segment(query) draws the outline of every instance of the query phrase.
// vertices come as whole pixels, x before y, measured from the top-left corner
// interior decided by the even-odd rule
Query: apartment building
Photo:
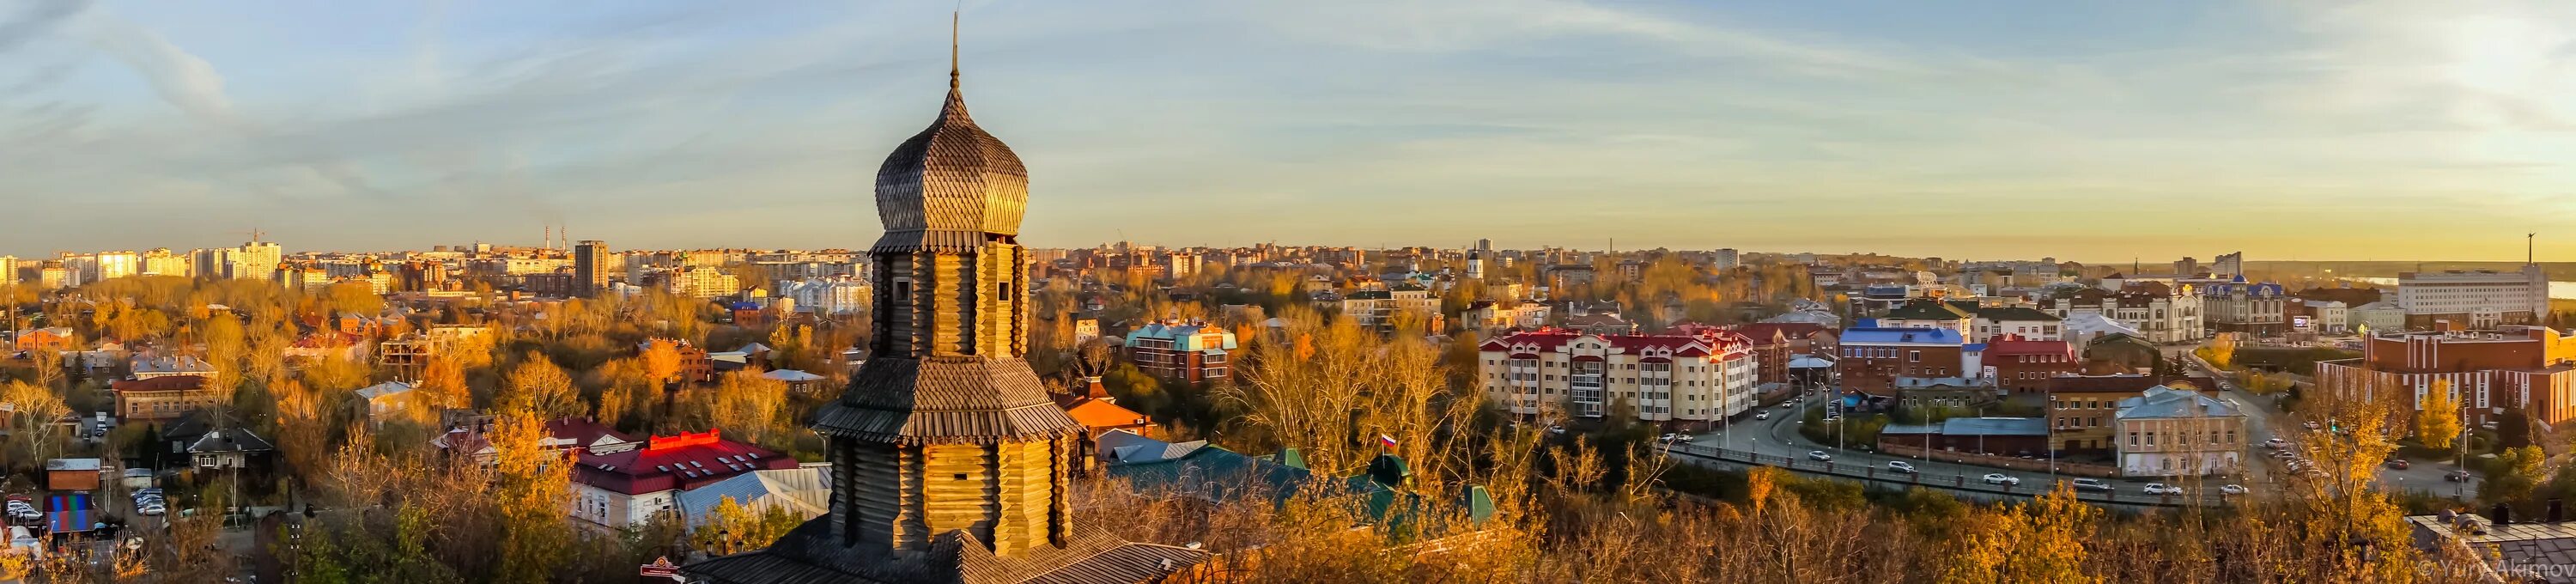
[[[2081,362],[2072,346],[2064,341],[2024,339],[2015,335],[2003,335],[1987,343],[1979,358],[1981,364],[1992,371],[1995,385],[2006,392],[2018,394],[2039,394],[2047,391],[2051,379],[2061,375],[2071,375],[2080,372]]]
[[[1583,417],[1605,417],[1614,400],[1629,403],[1642,422],[1704,424],[1751,408],[1756,384],[1751,341],[1734,332],[1711,329],[1692,335],[1598,335],[1558,329],[1545,329],[1489,340],[1480,346],[1480,379],[1491,400],[1524,417],[1548,408]]]
[[[1401,287],[1397,289],[1354,291],[1338,303],[1342,313],[1361,327],[1383,330],[1392,327],[1396,315],[1407,312],[1419,314],[1434,320],[1439,316],[1439,300],[1427,290],[1417,288]]]
[[[1231,367],[1230,352],[1237,348],[1237,337],[1222,327],[1194,321],[1165,320],[1150,323],[1131,332],[1124,342],[1128,358],[1141,370],[1160,379],[1190,383],[1219,381],[1230,377]]]

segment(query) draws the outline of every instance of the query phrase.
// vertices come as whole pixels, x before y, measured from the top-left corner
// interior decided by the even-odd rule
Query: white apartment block
[[[19,279],[19,258],[6,255],[0,255],[0,285],[15,284]]]
[[[866,281],[844,276],[825,278],[810,278],[802,280],[780,280],[776,287],[778,297],[790,299],[797,311],[806,312],[822,315],[837,315],[854,313],[867,309],[871,298],[871,290]]]
[[[1440,301],[1426,290],[1414,289],[1410,290],[1365,290],[1354,292],[1340,301],[1341,312],[1361,327],[1380,328],[1388,326],[1394,315],[1408,311],[1437,315]]]
[[[1488,341],[1480,345],[1480,380],[1491,399],[1516,415],[1535,415],[1544,408],[1584,417],[1605,417],[1615,400],[1628,403],[1642,422],[1708,422],[1753,408],[1756,388],[1754,358],[1749,340],[1735,333],[1714,330],[1698,335],[1594,335],[1562,330],[1545,330],[1517,334]]]

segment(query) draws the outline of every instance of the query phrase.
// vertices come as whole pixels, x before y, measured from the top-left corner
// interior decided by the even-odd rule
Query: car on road
[[[2144,493],[2150,495],[2180,495],[2184,493],[2182,487],[2160,483],[2149,483],[2142,488]]]
[[[2104,491],[2111,491],[2115,489],[2105,481],[2095,478],[2075,478],[2070,481],[2071,487],[2077,490]]]
[[[2220,487],[2220,491],[2222,495],[2232,496],[2245,494],[2249,492],[2246,488],[2240,485],[2232,484],[2227,484]]]
[[[2272,438],[2264,441],[2262,446],[2268,449],[2277,450],[2286,448],[2289,444],[2286,440],[2279,438]]]
[[[1834,458],[1829,454],[1820,450],[1815,451],[1810,451],[1807,455],[1808,459],[1819,461],[1830,461]]]
[[[2301,423],[2303,427],[2310,430],[2315,430],[2321,427],[2316,421],[2305,421]]]
[[[2411,467],[2411,463],[2405,459],[2399,458],[2391,458],[2384,463],[2389,469],[2404,470]]]
[[[2467,482],[2471,480],[2473,476],[2469,471],[2463,470],[2453,470],[2443,475],[2445,481],[2454,482]]]
[[[1989,484],[1995,484],[2011,486],[2016,486],[2020,484],[2020,478],[1998,473],[1989,473],[1980,478],[1983,482]]]
[[[1677,442],[1684,443],[1689,443],[1694,441],[1695,437],[1689,434],[1675,433],[1668,433],[1662,435],[1658,440],[1662,442],[1669,443]]]
[[[1566,431],[1564,427],[1560,425],[1551,425],[1548,429],[1548,433],[1561,435],[1565,433]]]
[[[1788,409],[1794,407],[1796,402],[1794,401],[1784,401],[1780,403],[1777,407],[1781,409]]]
[[[1909,463],[1904,461],[1889,461],[1886,466],[1889,471],[1906,474],[1913,474],[1918,471]]]
[[[1770,416],[1769,412],[1765,411],[1755,413],[1754,420],[1767,420]]]

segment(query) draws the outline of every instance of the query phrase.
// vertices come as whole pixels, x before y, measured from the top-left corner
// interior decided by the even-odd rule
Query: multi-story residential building
[[[40,289],[60,289],[75,285],[76,281],[72,273],[61,260],[44,260],[32,271],[36,274],[33,279]]]
[[[584,240],[577,243],[573,251],[573,295],[580,297],[597,297],[606,290],[609,280],[611,255],[605,243],[599,240]]]
[[[2028,306],[1988,306],[1969,303],[1962,308],[1973,314],[1971,328],[1968,332],[1970,343],[1986,343],[1999,336],[2010,335],[2026,340],[2054,341],[2063,339],[2063,319]]]
[[[188,277],[193,276],[192,262],[188,256],[175,253],[168,248],[158,248],[140,253],[138,273],[142,275],[154,275]]]
[[[1988,341],[1979,358],[1981,364],[1993,372],[1994,385],[2008,392],[2019,394],[2041,394],[2049,389],[2051,379],[2063,375],[2072,375],[2080,372],[2081,362],[2072,346],[2064,341],[2023,339],[2015,335],[2004,335]]]
[[[1510,329],[1534,330],[1545,325],[1552,313],[1551,306],[1543,303],[1528,302],[1505,305],[1499,301],[1484,300],[1475,302],[1462,316],[1467,327],[1489,335]]]
[[[1840,380],[1844,390],[1883,397],[1895,396],[1895,379],[1903,377],[1955,377],[1965,375],[1977,366],[1965,357],[1964,339],[1957,330],[1946,328],[1878,328],[1848,328],[1838,335]]]
[[[674,293],[695,298],[708,299],[730,296],[741,291],[741,283],[735,275],[714,267],[696,266],[670,273],[666,285]]]
[[[1230,352],[1237,348],[1237,340],[1234,334],[1221,327],[1204,323],[1167,320],[1150,323],[1129,333],[1125,343],[1129,359],[1141,370],[1162,379],[1190,383],[1218,381],[1230,377],[1231,369]]]
[[[2528,264],[2515,273],[2502,273],[2486,270],[2431,273],[2407,272],[2399,274],[2397,304],[2405,311],[2408,330],[2484,330],[2506,325],[2538,325],[2549,310],[2547,277],[2537,264]]]
[[[41,351],[48,350],[62,352],[72,351],[81,348],[82,344],[75,329],[68,327],[48,327],[17,331],[13,338],[15,351]]]
[[[2246,283],[2240,278],[2234,282],[2207,285],[2200,287],[2207,325],[2217,332],[2244,333],[2255,337],[2276,338],[2288,333],[2288,297],[2281,285],[2272,283]]]
[[[1747,338],[1756,361],[1756,377],[1759,384],[1791,382],[1791,361],[1802,355],[1832,358],[1839,355],[1837,337],[1834,329],[1823,324],[1802,322],[1770,322],[1739,325],[1730,329]]]
[[[1537,415],[1543,408],[1584,417],[1605,417],[1615,400],[1627,402],[1642,422],[1705,424],[1752,407],[1756,382],[1750,341],[1732,332],[1712,329],[1696,335],[1597,335],[1548,328],[1490,340],[1480,345],[1481,381],[1491,400],[1517,415]]]
[[[2215,277],[2226,278],[2244,275],[2243,260],[2243,251],[2217,255],[2210,268],[2211,275]]]
[[[573,476],[572,516],[610,529],[643,524],[659,513],[676,511],[677,497],[681,492],[755,470],[797,469],[800,465],[795,459],[748,444],[722,439],[718,430],[704,433],[683,433],[676,436],[649,436],[644,447],[605,454],[586,452],[577,453]]]
[[[217,396],[206,384],[207,378],[192,375],[116,381],[111,384],[111,392],[114,397],[114,407],[120,418],[127,421],[172,419],[195,410],[215,405]]]
[[[2363,358],[2318,362],[2315,382],[2320,389],[2375,395],[2382,391],[2395,391],[2406,408],[2419,410],[2421,401],[2437,382],[2447,382],[2455,402],[2463,408],[2463,420],[2472,423],[2489,422],[2508,408],[2519,404],[2534,421],[2554,425],[2576,418],[2576,334],[2535,326],[2511,326],[2493,331],[2463,332],[2376,332],[2363,339]]]
[[[1365,290],[1353,292],[1340,301],[1341,312],[1362,327],[1385,330],[1393,326],[1395,315],[1406,312],[1412,312],[1430,319],[1437,319],[1439,300],[1426,290],[1411,287],[1411,289]]]
[[[795,310],[825,316],[857,313],[863,311],[870,300],[871,290],[865,280],[847,276],[810,278],[800,281],[782,281],[776,285],[777,295],[792,301]]]
[[[17,283],[21,278],[19,271],[20,260],[14,256],[0,255],[0,285],[8,285]]]
[[[2116,416],[2120,466],[2123,476],[2198,476],[2235,473],[2243,469],[2242,455],[2247,447],[2247,414],[2224,400],[2215,399],[2197,391],[2159,386],[2147,389],[2142,395],[2119,400]]]
[[[2098,314],[2137,331],[2142,338],[2157,344],[2177,344],[2195,341],[2206,335],[2202,297],[2191,293],[2191,286],[2149,281],[2123,284],[2117,292],[2088,288],[2063,288],[2037,300],[2037,309],[2063,319],[2071,319],[2080,314]]]
[[[1741,265],[1741,259],[1740,252],[1733,248],[1722,248],[1714,251],[1712,255],[1711,268],[1716,271],[1721,271],[1731,270]]]

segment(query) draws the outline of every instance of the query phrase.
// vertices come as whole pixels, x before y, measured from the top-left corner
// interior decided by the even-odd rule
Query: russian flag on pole
[[[1398,446],[1397,440],[1388,435],[1381,434],[1378,440],[1385,448],[1391,449]]]

